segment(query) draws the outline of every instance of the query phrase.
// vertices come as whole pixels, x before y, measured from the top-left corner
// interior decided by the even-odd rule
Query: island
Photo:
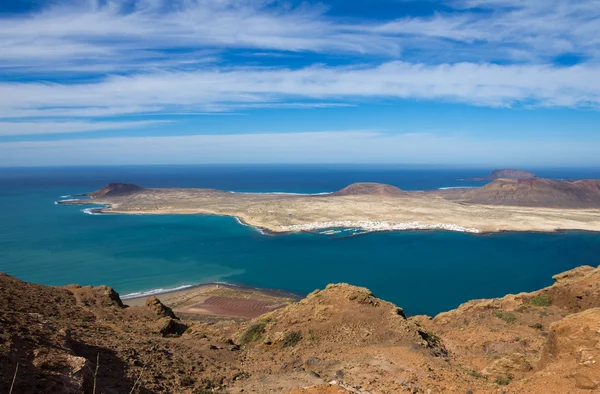
[[[489,175],[485,177],[473,178],[468,178],[468,180],[472,180],[479,181],[493,180],[502,178],[507,179],[530,179],[537,178],[537,175],[535,173],[528,171],[516,169],[494,169]]]
[[[524,179],[499,178],[481,187],[418,192],[402,190],[394,186],[375,183],[357,183],[330,194],[306,195],[271,193],[238,193],[212,189],[190,188],[144,188],[133,184],[114,183],[84,196],[88,198],[58,201],[57,204],[97,204],[102,207],[85,209],[87,213],[108,214],[197,214],[231,216],[237,218],[240,222],[271,233],[279,233],[344,228],[354,228],[366,231],[440,230],[474,233],[489,233],[507,231],[553,232],[563,230],[600,231],[600,180],[556,180],[533,177]]]

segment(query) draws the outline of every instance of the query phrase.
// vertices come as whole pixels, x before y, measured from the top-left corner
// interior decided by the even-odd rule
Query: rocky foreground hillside
[[[7,275],[0,275],[0,393],[30,393],[294,393],[591,393],[600,389],[600,269],[585,266],[555,276],[555,285],[535,292],[510,295],[499,299],[471,301],[454,310],[434,317],[418,316],[406,318],[401,308],[376,298],[366,289],[340,283],[312,293],[302,300],[249,321],[218,319],[199,321],[178,319],[169,308],[152,296],[144,306],[125,307],[114,290],[107,287],[49,287],[25,283]]]

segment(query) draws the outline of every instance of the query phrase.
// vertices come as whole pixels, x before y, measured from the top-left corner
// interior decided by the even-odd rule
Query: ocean
[[[494,297],[536,289],[552,284],[551,275],[585,264],[600,265],[600,234],[582,232],[548,233],[509,233],[478,235],[438,231],[373,233],[349,238],[339,238],[310,234],[265,235],[228,217],[168,215],[163,216],[85,215],[78,206],[53,205],[62,196],[96,190],[110,182],[127,182],[146,187],[206,187],[242,192],[318,193],[335,191],[353,182],[366,181],[388,183],[406,190],[421,190],[451,187],[474,187],[484,183],[463,180],[469,177],[485,176],[491,169],[476,168],[428,169],[390,166],[149,166],[46,168],[0,168],[0,271],[31,282],[49,285],[81,284],[113,286],[122,296],[154,292],[202,283],[218,281],[248,286],[280,289],[303,294],[331,283],[345,282],[369,288],[377,296],[401,306],[409,314],[434,314],[454,308],[470,299]],[[600,178],[600,169],[542,169],[536,171],[540,176],[560,179]]]

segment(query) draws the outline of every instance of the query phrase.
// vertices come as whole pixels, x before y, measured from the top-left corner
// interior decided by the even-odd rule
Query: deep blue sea
[[[554,274],[585,264],[600,265],[600,233],[572,232],[558,234],[514,233],[475,235],[446,232],[413,232],[379,233],[340,239],[311,234],[265,235],[239,224],[232,218],[208,216],[165,216],[87,215],[81,212],[81,207],[53,205],[61,196],[95,190],[110,182],[128,182],[147,187],[208,187],[234,191],[315,193],[333,191],[358,181],[389,183],[407,190],[419,190],[482,185],[462,179],[488,174],[491,169],[424,169],[389,166],[134,166],[126,167],[33,168],[0,168],[0,270],[24,280],[49,285],[77,283],[84,285],[109,284],[123,295],[213,281],[218,281],[306,293],[334,282],[345,282],[370,288],[377,296],[403,307],[408,314],[433,314],[453,308],[470,299],[501,296],[505,294],[532,290],[550,285]],[[543,169],[535,171],[541,176],[555,178],[600,178],[600,169]]]

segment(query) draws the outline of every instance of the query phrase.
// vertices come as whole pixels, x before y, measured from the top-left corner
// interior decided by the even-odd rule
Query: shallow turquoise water
[[[100,187],[105,182],[89,179],[81,183],[68,171],[61,177],[21,183],[5,183],[0,193],[0,270],[24,280],[51,285],[78,284],[109,284],[122,294],[140,291],[213,281],[223,281],[261,287],[279,288],[304,293],[333,282],[345,282],[370,288],[378,297],[394,302],[411,314],[432,314],[452,308],[469,299],[499,296],[507,293],[532,290],[551,284],[553,274],[584,264],[600,265],[600,234],[573,232],[560,234],[510,233],[481,236],[446,232],[380,233],[341,239],[308,234],[266,236],[249,227],[241,226],[233,218],[205,216],[166,216],[84,215],[78,207],[52,205],[59,196]],[[447,187],[448,179],[440,182]]]

